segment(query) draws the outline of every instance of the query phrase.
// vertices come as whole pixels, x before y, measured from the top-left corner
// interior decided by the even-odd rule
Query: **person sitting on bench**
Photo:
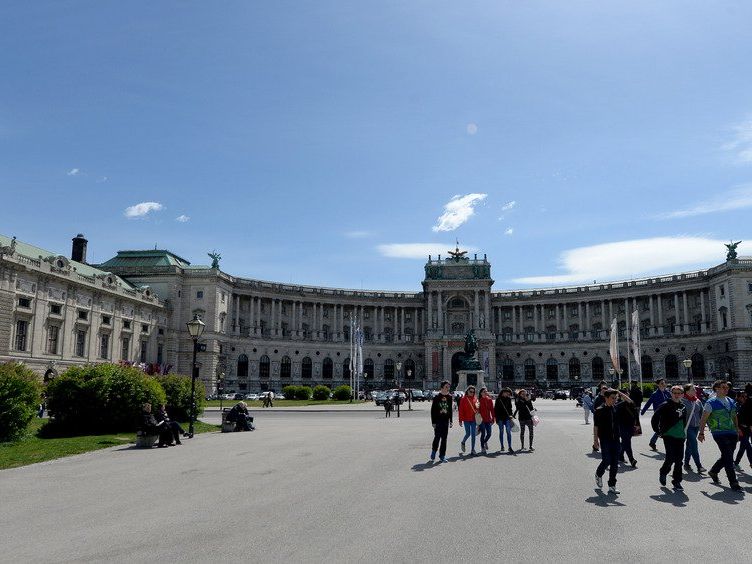
[[[242,401],[236,404],[230,411],[227,417],[228,420],[235,423],[235,427],[234,431],[246,431],[255,430],[253,423],[253,417],[249,415],[246,403]]]

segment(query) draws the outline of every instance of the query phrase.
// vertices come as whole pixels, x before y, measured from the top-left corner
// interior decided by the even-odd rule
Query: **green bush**
[[[41,400],[40,394],[41,386],[39,379],[33,371],[21,363],[10,362],[0,365],[0,442],[17,439],[21,436],[35,415]]]
[[[349,400],[352,396],[352,388],[348,385],[340,385],[333,390],[333,395],[334,399],[339,400]]]
[[[329,387],[322,385],[318,385],[313,388],[312,396],[314,400],[328,400],[332,391]]]
[[[153,408],[162,403],[166,403],[165,391],[156,379],[145,374],[139,368],[110,364],[71,367],[49,383],[47,388],[48,408],[53,419],[51,432],[79,433],[88,434],[127,431],[131,431],[137,428],[143,403],[151,403]]]
[[[287,385],[282,388],[282,393],[286,399],[295,399],[299,386],[291,385]]]
[[[167,411],[171,418],[177,421],[187,421],[190,419],[191,399],[191,378],[187,376],[174,374],[156,376],[157,380],[165,392],[166,398]],[[206,392],[203,382],[197,378],[195,385],[196,416],[198,417],[203,411],[204,407]]]
[[[307,386],[296,386],[295,395],[295,399],[302,400],[310,400],[312,395],[312,391],[311,387]]]

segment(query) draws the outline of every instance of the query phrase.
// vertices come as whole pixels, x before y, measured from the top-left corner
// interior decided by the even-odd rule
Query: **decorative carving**
[[[461,363],[462,370],[481,370],[481,366],[478,360],[477,355],[478,346],[476,336],[475,338],[474,330],[470,330],[466,335],[464,347],[464,354]]]
[[[214,249],[212,253],[207,253],[210,258],[212,258],[212,261],[211,268],[215,269],[219,269],[219,262],[221,259],[221,254],[217,253]]]
[[[452,257],[455,262],[460,262],[460,260],[465,258],[464,255],[467,254],[467,251],[461,251],[460,252],[458,244],[459,246],[458,240],[456,240],[456,247],[455,251],[448,251],[448,254]]]
[[[737,259],[737,254],[736,250],[738,246],[742,241],[739,241],[735,243],[731,239],[730,244],[725,244],[725,246],[728,250],[726,258],[727,261]]]
[[[10,246],[4,246],[0,247],[0,254],[3,254],[11,256],[15,253],[16,245],[16,238],[17,237],[13,236],[10,242]]]

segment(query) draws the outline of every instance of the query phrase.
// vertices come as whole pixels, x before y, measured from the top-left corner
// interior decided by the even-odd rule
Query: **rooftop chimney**
[[[82,263],[86,263],[87,240],[84,235],[79,233],[77,236],[72,239],[72,247],[71,260]]]

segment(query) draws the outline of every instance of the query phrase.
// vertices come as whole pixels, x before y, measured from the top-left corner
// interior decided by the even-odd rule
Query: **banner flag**
[[[621,373],[619,353],[618,344],[618,333],[617,318],[614,318],[611,325],[610,346],[609,351],[613,368],[619,374]]]

